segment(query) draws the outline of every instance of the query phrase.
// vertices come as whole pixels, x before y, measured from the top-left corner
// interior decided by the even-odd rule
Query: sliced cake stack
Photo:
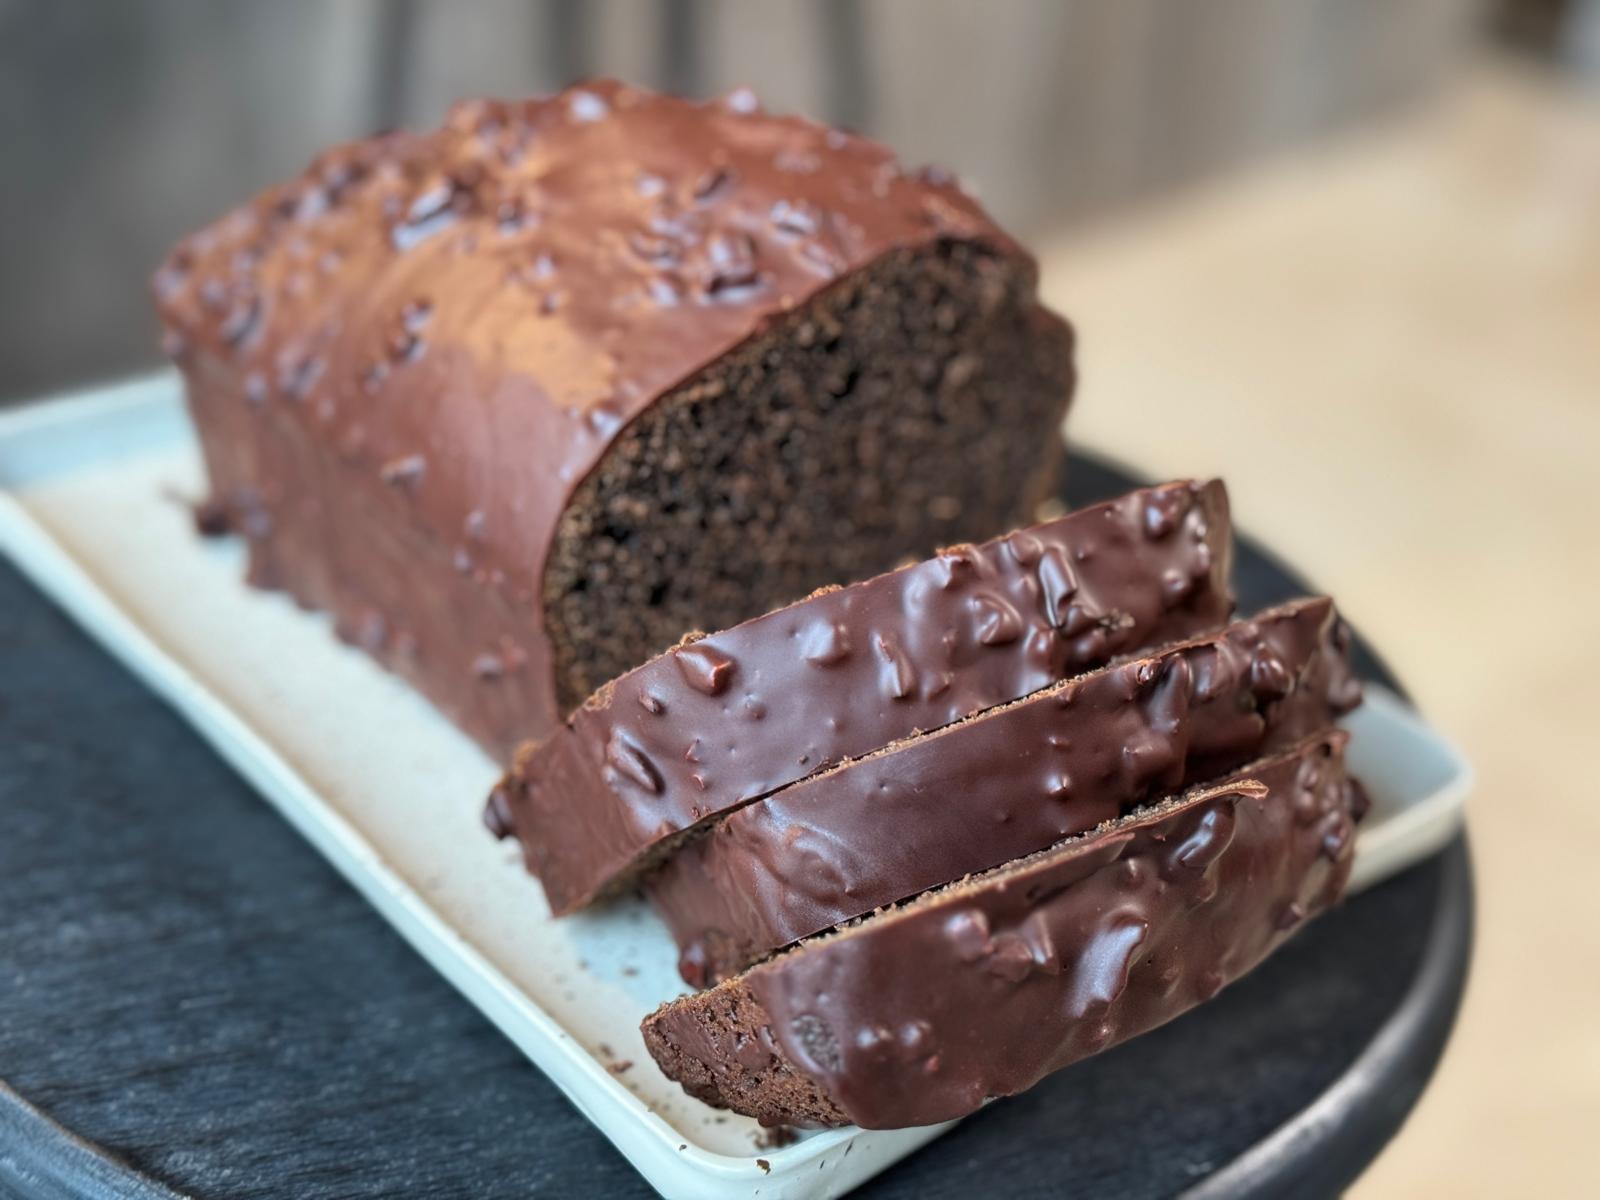
[[[1245,971],[1342,892],[1364,799],[1343,771],[1344,736],[1332,724],[1359,701],[1345,629],[1327,598],[1303,598],[1229,625],[1231,533],[1223,485],[1182,482],[1148,489],[849,587],[829,590],[719,634],[696,636],[600,689],[547,743],[525,748],[487,806],[492,829],[518,839],[557,914],[641,885],[675,934],[684,979],[709,990],[668,1003],[645,1021],[645,1039],[661,1068],[700,1098],[775,1123],[904,1126],[948,1119],[1182,1012]]]

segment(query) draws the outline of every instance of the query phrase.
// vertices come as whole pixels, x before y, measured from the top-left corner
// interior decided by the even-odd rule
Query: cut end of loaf
[[[1036,305],[1032,264],[974,243],[948,243],[890,255],[825,292],[665,398],[630,425],[576,493],[562,521],[545,573],[545,599],[560,705],[569,711],[610,680],[674,644],[684,629],[724,629],[830,584],[861,579],[952,542],[982,539],[1024,520],[1052,485],[1061,450],[1058,429],[1072,390],[1072,333]]]
[[[832,1127],[849,1124],[849,1117],[827,1096],[818,1083],[795,1068],[771,1041],[770,1017],[741,981],[734,979],[700,994],[664,1004],[642,1022],[641,1030],[648,1050],[666,1075],[703,1103],[752,1116],[766,1126],[785,1125]]]

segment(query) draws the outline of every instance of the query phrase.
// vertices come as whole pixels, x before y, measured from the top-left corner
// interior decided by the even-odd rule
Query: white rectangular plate
[[[661,1193],[685,1198],[839,1196],[949,1127],[891,1132],[825,1131],[779,1149],[762,1149],[757,1125],[691,1101],[656,1069],[637,1032],[641,1017],[681,989],[670,939],[645,906],[632,900],[557,923],[511,847],[498,845],[481,828],[478,803],[496,777],[495,765],[409,688],[333,637],[327,619],[303,613],[284,597],[245,588],[239,546],[196,538],[187,504],[203,495],[202,470],[175,376],[163,374],[0,415],[0,549],[114,654],[189,720],[421,953],[545,1072]],[[1365,887],[1442,847],[1456,829],[1472,778],[1461,756],[1390,693],[1369,688],[1368,701],[1353,717],[1352,763],[1376,802],[1359,836],[1355,885]]]

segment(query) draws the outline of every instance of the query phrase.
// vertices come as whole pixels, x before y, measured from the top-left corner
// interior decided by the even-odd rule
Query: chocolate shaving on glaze
[[[774,949],[969,873],[981,871],[1094,827],[1160,795],[1277,751],[1325,727],[1350,707],[1350,667],[1336,635],[1340,622],[1330,601],[1320,598],[1290,603],[1213,634],[1075,679],[792,785],[735,812],[683,847],[646,880],[646,890],[680,945],[680,973],[697,987],[727,976]]]
[[[663,1071],[701,1098],[771,1123],[856,1124],[869,1128],[900,1128],[960,1118],[991,1098],[1021,1092],[1056,1070],[1170,1020],[1249,971],[1307,919],[1330,907],[1342,893],[1352,862],[1357,789],[1343,771],[1344,733],[1331,731],[1186,796],[807,942],[709,990],[666,1003],[643,1022],[644,1041]],[[1318,818],[1309,824],[1296,819],[1296,798],[1304,795]],[[1325,854],[1323,826],[1342,831],[1337,854]]]
[[[501,786],[531,870],[540,877],[554,913],[567,913],[616,888],[705,817],[726,812],[841,760],[864,755],[914,731],[936,729],[1123,654],[1218,627],[1230,614],[1231,533],[1225,488],[1216,481],[1175,483],[1142,490],[981,545],[955,548],[928,561],[848,587],[831,590],[664,654],[611,683],[538,750],[523,754]],[[639,788],[628,773],[608,768],[607,750],[619,732],[657,767],[660,788]],[[1168,603],[1160,581],[1176,570],[1194,583],[1180,603]],[[1147,512],[1156,507],[1175,525],[1170,535],[1154,541],[1146,536]],[[1070,563],[1071,605],[1079,623],[1071,635],[1057,628]],[[760,722],[746,719],[751,700],[767,715]],[[698,742],[697,756],[686,760],[681,748]]]
[[[209,499],[195,504],[191,508],[193,522],[197,532],[204,537],[221,537],[233,531],[226,506],[214,499]]]
[[[301,174],[180,242],[151,284],[167,347],[182,366],[214,493],[221,503],[247,490],[264,498],[263,536],[252,538],[249,579],[341,616],[360,604],[379,607],[418,637],[411,660],[384,655],[497,757],[508,760],[520,739],[544,740],[560,722],[540,586],[563,511],[622,430],[644,410],[767,328],[776,314],[817,299],[833,280],[901,252],[965,241],[1028,265],[1028,256],[954,184],[904,174],[887,147],[798,118],[770,115],[742,101],[696,103],[598,79],[545,99],[461,102],[432,133],[395,132],[327,150]],[[515,672],[476,671],[481,645],[505,638],[526,647],[528,662]],[[473,571],[458,571],[453,546],[462,527],[474,530]],[[672,236],[643,256],[639,237],[659,226]],[[264,395],[259,381],[284,377],[295,396]],[[678,262],[679,286],[665,282],[657,250]],[[925,220],[932,199],[946,219],[937,229]],[[244,515],[230,509],[226,523],[242,532]],[[425,486],[412,460],[427,451]]]

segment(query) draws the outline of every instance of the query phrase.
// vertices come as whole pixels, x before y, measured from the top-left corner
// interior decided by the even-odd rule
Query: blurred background
[[[911,159],[956,167],[1005,222],[1031,236],[1118,210],[1415,102],[1441,89],[1488,36],[1591,67],[1600,59],[1600,3],[1566,0],[864,0],[0,0],[0,140],[6,184],[0,195],[0,398],[15,397],[155,362],[143,287],[146,274],[176,237],[265,185],[298,171],[319,147],[391,126],[434,124],[455,97],[547,91],[594,72],[697,95],[752,83],[772,109],[810,113],[882,137]]]
[[[1600,1195],[1591,1131],[1600,1123],[1600,913],[1588,884],[1600,820],[1581,766],[1595,741],[1593,597],[1600,592],[1600,553],[1592,522],[1600,447],[1600,0],[272,0],[0,0],[0,404],[158,363],[143,281],[171,241],[260,187],[297,171],[320,146],[396,124],[429,125],[458,96],[541,92],[594,72],[700,95],[749,82],[773,109],[801,111],[878,134],[911,159],[952,165],[1040,254],[1046,295],[1080,327],[1084,378],[1071,435],[1154,476],[1224,473],[1242,523],[1325,587],[1390,660],[1426,712],[1464,745],[1481,774],[1470,812],[1481,905],[1476,966],[1457,1035],[1420,1110],[1355,1191],[1369,1197]]]

